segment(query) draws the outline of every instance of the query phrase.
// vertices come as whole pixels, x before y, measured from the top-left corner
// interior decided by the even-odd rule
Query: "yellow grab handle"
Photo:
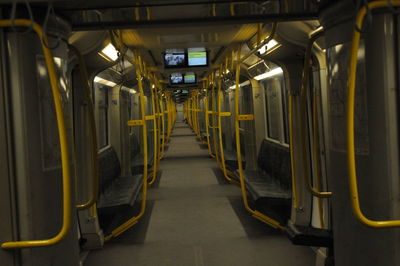
[[[147,135],[147,131],[145,107],[145,102],[142,78],[143,76],[142,60],[139,55],[135,55],[135,59],[136,75],[138,79],[139,96],[141,115],[141,120],[134,120],[128,121],[128,123],[134,121],[141,121],[143,140],[143,180],[141,206],[139,213],[122,224],[112,231],[109,235],[105,237],[105,241],[108,241],[117,236],[121,234],[130,228],[137,223],[140,218],[144,215],[146,208],[147,197],[148,171],[148,156]],[[139,125],[138,123],[133,126]]]
[[[240,45],[237,54],[236,76],[235,83],[236,87],[235,92],[235,127],[236,147],[238,166],[239,177],[243,203],[246,210],[256,218],[259,220],[276,229],[283,229],[283,226],[277,221],[258,211],[251,208],[248,201],[246,187],[244,179],[242,160],[241,150],[240,135],[240,125],[239,102],[239,98],[240,88],[239,84],[240,78],[240,63],[241,47]]]
[[[209,106],[208,91],[208,82],[206,82],[205,93],[205,104],[204,102],[205,108],[205,118],[206,138],[209,155],[213,158],[214,158],[214,155],[212,153],[210,141],[210,132],[209,130],[210,126],[209,115],[211,111],[208,110]]]
[[[131,120],[127,121],[127,126],[141,126],[145,123],[141,120]]]
[[[399,227],[400,225],[400,220],[389,220],[377,221],[367,218],[363,213],[360,206],[358,191],[355,154],[354,135],[354,119],[355,97],[356,74],[357,68],[357,59],[360,37],[360,32],[355,29],[353,33],[353,37],[351,49],[349,74],[348,78],[347,117],[347,154],[350,193],[353,212],[360,222],[367,226],[376,228]],[[358,29],[362,28],[363,21],[367,11],[367,9],[364,5],[357,14],[356,22],[356,26]],[[381,0],[379,1],[375,1],[368,3],[368,9],[370,10],[383,7],[389,7],[389,2],[385,0]],[[394,6],[400,6],[400,1],[394,0],[390,2]]]
[[[254,115],[250,114],[246,114],[248,115],[238,115],[237,119],[240,121],[247,120],[254,120]]]
[[[224,176],[229,182],[238,184],[239,183],[235,180],[229,177],[228,174],[225,162],[225,152],[223,148],[223,143],[222,138],[223,134],[222,129],[222,118],[221,120],[222,115],[220,115],[224,112],[221,112],[222,98],[222,70],[222,66],[220,66],[219,74],[220,73],[221,73],[218,80],[217,97],[217,112],[218,116],[217,118],[218,124],[217,128],[218,126],[219,145],[221,162],[220,167],[222,169]],[[224,114],[230,114],[229,112],[225,112]]]
[[[40,26],[36,23],[25,19],[19,19],[15,20],[0,20],[0,27],[9,27],[14,25],[24,27],[32,27],[41,42],[50,81],[56,113],[60,144],[62,169],[63,199],[63,222],[60,231],[53,237],[48,239],[7,242],[0,244],[3,249],[29,248],[34,247],[43,247],[57,244],[58,243],[65,238],[69,231],[71,226],[71,218],[72,208],[70,164],[68,147],[67,134],[63,111],[62,107],[60,91],[56,71],[52,54],[50,49],[44,45],[43,40],[47,43],[47,37]]]
[[[231,115],[231,113],[229,112],[219,112],[219,116],[222,117],[230,117]]]
[[[158,157],[159,159],[158,153],[159,149],[158,148],[158,143],[159,139],[157,131],[158,125],[156,117],[156,111],[157,113],[156,107],[156,103],[155,94],[156,86],[154,83],[154,87],[150,88],[151,94],[152,109],[153,115],[146,116],[146,121],[148,117],[152,117],[154,130],[153,133],[153,171],[152,178],[149,182],[149,185],[152,185],[155,181],[157,176],[158,166]],[[153,75],[154,82],[156,80]]]

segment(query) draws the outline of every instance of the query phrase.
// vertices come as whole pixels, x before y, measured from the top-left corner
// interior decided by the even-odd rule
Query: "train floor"
[[[216,168],[216,162],[208,156],[208,150],[198,141],[193,133],[186,124],[177,122],[169,144],[169,148],[161,161],[159,181],[149,191],[149,202],[146,214],[139,223],[123,234],[107,243],[103,249],[90,252],[85,261],[83,266],[127,266],[131,265],[166,266],[191,266],[237,265],[302,266],[309,266],[315,264],[315,254],[309,247],[293,246],[283,233],[274,230],[250,216],[244,209],[241,200],[239,187],[225,182]]]

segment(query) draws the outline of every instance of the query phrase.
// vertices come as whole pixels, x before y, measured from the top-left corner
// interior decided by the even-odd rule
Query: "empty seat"
[[[225,151],[224,149],[224,157],[226,166],[228,170],[235,171],[237,168],[238,170],[238,164],[237,155],[236,151]],[[244,170],[246,167],[246,160],[245,162],[244,157],[242,154],[242,165]]]
[[[290,153],[289,148],[267,140],[263,140],[258,156],[257,164],[259,168],[255,171],[246,170],[244,173],[244,177],[247,189],[255,201],[263,198],[268,199],[276,199],[291,200],[291,182]]]
[[[238,169],[238,164],[236,148],[236,138],[234,138],[232,142],[233,151],[228,151],[224,150],[225,160],[226,167],[233,172],[237,169]],[[243,135],[240,139],[241,146],[242,160],[242,166],[244,170],[246,167],[245,155],[244,148],[245,147],[244,144]]]
[[[117,207],[115,206],[132,205],[136,201],[143,183],[143,175],[124,176],[120,176],[121,172],[120,163],[117,155],[113,147],[109,147],[99,154],[99,171],[101,192],[97,206],[98,208]]]
[[[132,134],[130,135],[130,139],[131,169],[131,174],[134,175],[143,174],[143,155],[139,152],[141,151],[141,147],[136,135]],[[154,151],[149,149],[148,154],[149,152],[148,163],[148,169],[149,171],[152,167],[154,159]]]

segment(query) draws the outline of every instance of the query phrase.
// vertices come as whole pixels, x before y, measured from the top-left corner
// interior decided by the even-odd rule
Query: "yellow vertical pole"
[[[212,157],[214,157],[211,150],[210,137],[210,133],[209,126],[210,128],[209,113],[209,94],[208,89],[209,83],[209,79],[207,76],[207,79],[205,83],[205,104],[204,102],[205,108],[205,116],[206,138],[209,155]]]
[[[165,116],[164,101],[164,97],[161,91],[160,103],[161,111],[162,132],[162,136],[161,141],[162,139],[161,150],[162,148],[161,155],[161,159],[164,155],[165,151],[165,140],[166,135],[165,120]]]
[[[149,182],[149,185],[152,185],[155,181],[157,176],[158,166],[158,147],[157,142],[158,144],[157,138],[158,140],[157,128],[158,130],[157,123],[157,115],[156,108],[155,93],[156,87],[154,77],[153,79],[153,83],[150,88],[151,94],[152,111],[153,115],[153,169],[152,178]]]
[[[217,93],[217,103],[218,123],[219,144],[220,155],[221,161],[221,165],[225,179],[226,179],[230,182],[234,182],[234,180],[228,176],[225,161],[225,156],[223,147],[222,134],[222,128],[221,113],[222,89],[223,70],[222,65],[221,65],[219,69],[219,75]],[[226,62],[225,66],[228,63]]]
[[[140,102],[141,118],[141,122],[143,138],[143,175],[142,198],[141,207],[140,211],[138,215],[131,218],[115,229],[111,233],[111,234],[105,237],[105,241],[108,241],[113,238],[121,234],[137,223],[140,218],[144,215],[146,209],[147,193],[147,186],[148,156],[147,135],[147,131],[145,107],[145,100],[142,80],[144,71],[141,57],[135,53],[136,74],[138,81],[139,94]]]
[[[217,124],[216,120],[216,116],[217,112],[214,108],[216,107],[215,90],[215,72],[213,72],[211,78],[212,76],[211,98],[212,108],[212,124],[213,138],[213,142],[215,157],[217,161],[218,166],[220,166],[220,162],[218,152],[217,142],[216,125]]]

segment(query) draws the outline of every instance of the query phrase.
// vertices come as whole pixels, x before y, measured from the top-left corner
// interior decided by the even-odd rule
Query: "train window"
[[[264,88],[265,102],[266,132],[266,137],[283,143],[288,143],[289,138],[288,117],[288,102],[287,93],[284,82],[284,78],[281,67],[276,66],[272,70],[266,73],[266,74],[274,72],[270,75],[265,75],[263,74],[265,78],[261,82]]]
[[[95,98],[97,109],[98,114],[97,121],[97,128],[99,150],[105,147],[109,144],[108,135],[108,87],[100,84],[95,84]]]

